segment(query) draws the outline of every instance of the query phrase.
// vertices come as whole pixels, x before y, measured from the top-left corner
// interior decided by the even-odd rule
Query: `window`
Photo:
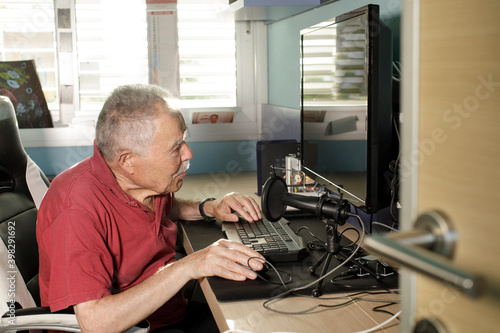
[[[49,109],[53,110],[52,115],[53,119],[57,120],[58,118],[57,70],[55,42],[54,5],[53,0],[40,0],[36,1],[18,0],[4,0],[0,6],[0,61],[16,61],[21,60],[34,59],[45,97],[47,101]]]
[[[147,30],[146,21],[146,6],[144,0],[130,1],[125,5],[120,4],[113,0],[76,0],[76,25],[80,99],[80,110],[77,114],[78,120],[95,120],[106,98],[113,89],[122,84],[141,83],[147,83],[148,77]]]
[[[34,59],[46,99],[56,127],[63,126],[56,132],[30,130],[22,131],[23,143],[28,146],[43,146],[92,145],[93,126],[104,101],[111,91],[117,86],[130,83],[147,83],[150,69],[148,61],[148,0],[129,0],[125,6],[114,0],[4,0],[0,5],[0,61]],[[231,125],[231,133],[225,133],[224,139],[248,138],[257,132],[258,106],[267,100],[266,69],[266,27],[264,23],[234,22],[227,0],[154,0],[151,2],[170,5],[177,14],[176,23],[178,29],[176,39],[179,54],[178,73],[181,107],[188,116],[199,110],[216,108],[220,111],[238,111],[237,118],[244,123]],[[215,134],[196,130],[191,139],[202,140],[220,139],[220,133]],[[61,13],[70,18],[69,24],[60,26]],[[257,86],[256,81],[263,82]]]
[[[76,113],[73,122],[95,119],[106,97],[116,86],[127,83],[148,83],[148,56],[146,10],[145,0],[129,1],[126,6],[117,6],[115,0],[75,0],[76,25],[71,29],[76,36],[76,60],[77,76],[75,84],[79,89],[80,104],[76,100]],[[220,13],[228,5],[227,1],[178,0],[178,26],[180,93],[183,108],[214,107],[236,107],[236,77],[235,24],[231,17],[221,18]],[[4,2],[0,8],[0,24],[2,31],[0,38],[1,60],[14,60],[35,59],[42,86],[54,120],[59,120],[58,78],[54,0],[13,0]]]
[[[129,83],[147,83],[148,75],[147,15],[145,1],[139,0],[129,3],[125,6],[116,6],[116,0],[76,0],[77,41],[81,106],[78,119],[95,119],[107,95],[118,85]],[[228,4],[224,1],[213,1],[207,5],[207,1],[186,0],[178,0],[177,8],[178,22],[178,39],[180,90],[181,107],[186,108],[209,107],[236,107],[236,79],[235,34],[234,21],[230,18],[222,20],[217,14]]]
[[[224,17],[220,15],[223,9],[229,5],[227,1],[178,0],[178,32],[179,36],[180,80],[181,105],[185,108],[208,107],[235,107],[237,103],[236,98],[236,62],[235,39],[235,24],[232,17]]]

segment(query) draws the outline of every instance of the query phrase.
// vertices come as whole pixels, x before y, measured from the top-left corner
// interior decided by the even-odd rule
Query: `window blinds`
[[[55,38],[54,7],[53,0],[40,0],[36,1],[18,0],[3,0],[0,9],[0,59],[3,61],[12,61],[34,59],[44,94],[50,110],[57,110],[51,114],[54,120],[58,120],[58,111],[57,84],[56,75],[57,69],[55,47]]]
[[[95,119],[109,93],[120,84],[147,83],[148,75],[146,8],[144,0],[121,2],[110,0],[76,0],[75,6],[78,61],[80,93],[80,110],[76,115],[80,120]]]
[[[180,74],[180,87],[182,104],[184,108],[209,107],[236,107],[236,66],[235,23],[231,17],[221,17],[220,12],[229,5],[227,1],[178,0],[178,15]]]
[[[145,0],[131,0],[124,2],[118,2],[114,0],[75,0],[76,26],[71,29],[76,34],[77,74],[79,89],[80,104],[72,122],[95,120],[105,99],[117,85],[148,82],[148,65],[147,14]],[[236,93],[236,68],[235,23],[231,17],[220,16],[221,11],[229,5],[226,1],[177,0],[178,20],[178,39],[181,105],[183,108],[232,107],[237,106]],[[12,60],[35,59],[42,86],[55,122],[59,117],[59,110],[57,62],[55,35],[54,0],[3,0],[0,9],[0,26],[2,30],[0,38],[1,60]]]

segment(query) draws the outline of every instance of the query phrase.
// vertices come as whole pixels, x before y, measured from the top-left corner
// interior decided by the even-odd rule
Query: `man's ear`
[[[130,150],[123,150],[123,151],[119,153],[116,160],[123,170],[129,174],[134,174],[137,155],[135,154]]]

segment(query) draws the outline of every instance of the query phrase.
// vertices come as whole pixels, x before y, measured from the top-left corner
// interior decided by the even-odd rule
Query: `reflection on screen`
[[[325,106],[366,105],[367,101],[367,33],[367,12],[356,17],[335,24],[334,19],[322,23],[323,27],[316,26],[304,31],[302,49],[303,55],[302,59],[303,79],[303,106]]]
[[[367,167],[367,103],[368,96],[367,65],[367,12],[337,24],[333,19],[304,31],[302,36],[303,122],[303,141],[315,148],[305,153],[303,165],[310,169],[310,173],[317,173],[316,181],[323,184],[334,183],[336,186],[329,186],[331,190],[338,192],[338,187],[343,188],[344,197],[355,205],[362,206],[366,197]]]

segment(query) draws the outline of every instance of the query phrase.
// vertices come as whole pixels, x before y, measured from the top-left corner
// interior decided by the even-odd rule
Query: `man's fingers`
[[[243,209],[248,213],[244,218],[248,220],[248,221],[261,219],[261,213],[259,205],[253,199],[249,197],[242,197],[242,201],[241,202],[243,206]],[[252,217],[249,220],[248,217]]]
[[[223,265],[217,275],[224,278],[229,279],[240,281],[240,280],[251,279],[255,279],[258,275],[251,269],[250,269],[244,264],[237,263],[227,259]]]
[[[259,205],[252,198],[235,193],[231,193],[226,195],[221,203],[227,207],[238,213],[243,218],[248,221],[255,221],[261,219],[261,214]],[[231,221],[236,221],[234,217],[225,216]]]
[[[236,262],[239,262],[246,265],[249,258],[255,257],[259,258],[264,259],[261,254],[242,244],[223,239],[214,244],[219,244],[231,251],[226,253],[226,257]]]
[[[257,252],[244,245],[226,240],[222,239],[212,245],[217,248],[212,249],[218,252],[221,252],[217,254],[220,255],[223,263],[219,263],[220,266],[231,272],[230,275],[234,273],[243,275],[247,278],[253,279],[257,276],[247,267],[250,267],[255,270],[259,270],[263,268],[264,257]],[[225,275],[221,277],[234,279],[234,277],[228,277]],[[223,272],[218,274],[224,274]]]
[[[262,219],[262,217],[261,210],[258,204],[253,200],[251,200],[251,203],[256,213],[256,215],[258,219]]]

